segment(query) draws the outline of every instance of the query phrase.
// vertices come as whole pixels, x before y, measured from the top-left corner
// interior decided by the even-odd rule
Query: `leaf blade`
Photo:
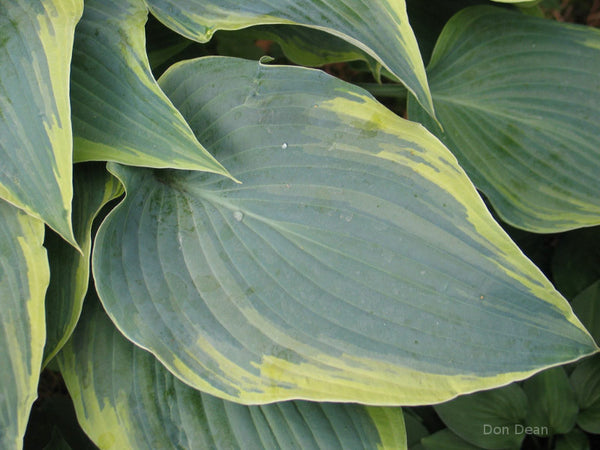
[[[433,407],[447,426],[458,436],[471,444],[482,448],[493,449],[519,448],[525,436],[522,430],[526,417],[528,404],[526,395],[522,388],[515,383],[504,387],[457,398],[449,402]]]
[[[185,3],[168,0],[148,0],[148,4],[153,14],[169,27],[191,39],[207,42],[216,30],[232,30],[260,24],[299,24],[331,33],[353,44],[377,60],[412,91],[419,101],[430,114],[434,115],[426,77],[416,40],[409,24],[404,1],[381,0],[367,4],[357,0],[318,2],[311,0],[286,0],[278,2],[276,6],[264,0],[243,4],[227,0],[214,0],[210,1],[190,0]],[[378,32],[374,34],[371,27],[373,23],[378,23]]]
[[[576,394],[580,411],[577,418],[577,423],[582,430],[591,433],[600,434],[600,427],[599,423],[600,413],[600,384],[598,376],[600,373],[600,358],[597,356],[587,359],[578,365],[570,376],[570,380]]]
[[[44,224],[0,199],[0,249],[3,257],[0,261],[0,305],[3,312],[0,318],[0,375],[3,381],[0,391],[1,408],[3,412],[0,416],[0,447],[8,449],[17,449],[21,447],[32,403],[36,399],[38,382],[45,339],[44,296],[49,280],[49,270],[45,250],[43,246]]]
[[[0,197],[46,223],[72,245],[77,247],[70,224],[72,189],[71,183],[72,135],[68,92],[69,70],[75,26],[82,13],[83,4],[81,0],[58,1],[54,0],[45,0],[34,5],[21,1],[12,2],[4,1],[0,4],[0,27],[4,36],[0,43],[1,78],[0,83],[0,155],[2,162],[0,169]]]
[[[559,23],[488,6],[466,8],[454,16],[440,36],[428,69],[434,100],[443,132],[414,103],[409,101],[409,117],[423,123],[451,149],[474,182],[488,197],[502,219],[518,228],[541,233],[564,231],[598,224],[600,209],[597,194],[600,184],[595,174],[600,170],[600,131],[594,117],[598,115],[599,93],[597,79],[600,44],[600,32],[592,28]]]
[[[92,223],[103,206],[123,193],[122,187],[115,178],[108,174],[102,165],[87,164],[77,164],[74,170],[74,182],[75,194],[73,202],[73,225],[75,236],[81,247],[81,253],[66,244],[55,235],[46,236],[45,245],[47,249],[52,274],[51,281],[46,294],[46,318],[47,326],[43,365],[46,366],[66,342],[73,331],[80,315],[85,295],[88,290],[92,241]]]
[[[348,449],[361,448],[377,448],[381,445],[389,445],[383,448],[407,449],[401,408],[370,408],[358,405],[316,403],[297,401],[261,406],[245,406],[231,403],[194,390],[180,382],[148,353],[124,339],[101,309],[96,299],[89,297],[81,322],[74,335],[58,358],[60,367],[75,403],[79,420],[83,427],[101,448],[175,448],[314,448]]]
[[[122,181],[128,195],[100,226],[92,264],[100,298],[117,327],[131,340],[155,354],[172,372],[200,390],[246,404],[298,398],[332,401],[357,401],[372,404],[426,404],[524,377],[546,366],[596,351],[596,347],[567,304],[491,218],[478,195],[450,153],[419,125],[398,118],[361,90],[314,70],[269,66],[228,58],[204,58],[173,67],[160,81],[202,140],[243,184],[237,185],[195,172],[153,171],[110,165],[110,171]],[[211,86],[203,77],[223,83]],[[475,316],[479,323],[462,319]]]
[[[565,434],[572,430],[577,419],[578,407],[575,393],[571,386],[567,374],[561,366],[541,372],[523,383],[523,388],[529,400],[529,406],[526,424],[531,427],[536,435],[548,435]]]
[[[226,175],[227,171],[211,156],[197,140],[183,118],[160,89],[152,76],[145,48],[144,26],[148,12],[143,0],[110,1],[90,0],[86,4],[82,19],[77,28],[73,59],[71,94],[72,98],[75,151],[75,162],[92,161],[114,161],[124,164],[146,167],[163,167],[199,170]]]

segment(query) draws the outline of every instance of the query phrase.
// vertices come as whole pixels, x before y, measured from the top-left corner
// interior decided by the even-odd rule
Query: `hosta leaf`
[[[91,250],[91,235],[92,223],[101,208],[109,201],[122,193],[122,187],[116,179],[106,172],[103,164],[76,164],[74,174],[73,227],[77,241],[80,245],[82,253],[67,245],[54,234],[49,234],[46,238],[45,245],[47,249],[52,275],[46,296],[46,314],[47,330],[46,345],[44,349],[44,366],[56,354],[68,339],[74,329],[80,314],[84,297],[88,287]]]
[[[68,93],[69,71],[75,26],[82,13],[83,0],[47,0],[32,2],[24,0],[0,0],[0,197],[22,209],[32,216],[40,218],[72,244],[77,245],[73,237],[70,220],[72,191],[72,135]]]
[[[411,414],[410,411],[407,414],[405,409],[404,418],[405,428],[407,436],[407,445],[411,448],[419,443],[422,438],[431,434],[416,414]]]
[[[246,41],[267,40],[276,42],[289,60],[299,65],[313,67],[317,67],[327,64],[361,60],[366,63],[374,75],[378,78],[381,67],[379,63],[367,54],[348,42],[324,31],[303,27],[287,25],[269,25],[250,28],[233,32],[222,32],[217,34],[219,55],[236,56],[242,57],[246,55],[230,53],[240,46],[241,39]],[[227,53],[222,52],[225,43],[228,44]]]
[[[84,14],[77,28],[73,57],[71,92],[72,99],[75,154],[75,161],[116,161],[120,163],[148,167],[163,167],[202,170],[226,175],[225,169],[198,143],[185,121],[160,89],[152,76],[145,48],[144,26],[148,12],[143,0],[86,0]]]
[[[31,406],[36,397],[45,338],[44,297],[49,280],[49,269],[45,250],[42,245],[44,234],[44,223],[0,199],[0,381],[0,448],[9,450],[21,448]]]
[[[526,417],[528,404],[527,397],[521,387],[516,384],[511,384],[502,388],[477,393],[460,397],[435,407],[436,411],[447,426],[458,436],[470,443],[484,449],[518,449],[525,435],[523,431]]]
[[[388,407],[368,407],[350,404],[315,403],[300,401],[280,403],[263,406],[244,406],[219,399],[192,389],[179,381],[149,353],[133,345],[120,334],[95,301],[87,301],[82,319],[73,337],[58,357],[60,367],[76,407],[79,421],[92,439],[101,449],[150,449],[174,448],[197,449],[277,449],[297,448],[306,449],[373,449],[383,447],[393,449],[406,449],[406,439],[401,409]]]
[[[428,112],[433,115],[433,110],[426,76],[416,40],[409,24],[404,0],[378,0],[367,2],[360,0],[281,0],[275,3],[267,0],[257,0],[250,2],[242,2],[231,0],[146,0],[153,14],[172,29],[192,39],[202,42],[208,41],[216,30],[233,30],[255,25],[278,24],[297,24],[324,31],[337,36],[351,43],[379,62],[403,83],[404,83]],[[374,33],[374,23],[377,29]]]
[[[537,18],[494,7],[476,6],[462,11],[453,17],[441,34],[428,68],[428,73],[437,116],[444,129],[443,134],[412,101],[409,106],[409,118],[426,124],[454,153],[477,187],[485,193],[500,216],[514,226],[536,232],[553,232],[600,224],[600,214],[600,122],[596,120],[600,113],[600,30]]]
[[[533,433],[546,437],[550,435],[567,433],[574,427],[577,417],[578,407],[576,398],[564,368],[558,367],[541,372],[523,383],[523,388],[529,400],[529,408],[525,424],[534,429]]]
[[[127,198],[102,222],[92,258],[96,285],[107,312],[126,336],[153,353],[176,375],[201,390],[243,403],[264,402],[296,398],[388,404],[432,403],[465,392],[522,378],[538,370],[597,350],[565,301],[497,225],[452,155],[419,125],[400,119],[362,90],[313,69],[273,67],[234,58],[212,57],[181,64],[166,72],[159,82],[200,138],[243,184],[197,172],[153,170],[110,165],[110,170],[124,183]]]
[[[600,357],[596,356],[584,361],[576,367],[571,375],[570,380],[576,394],[580,410],[577,420],[578,426],[584,430],[590,433],[600,434]]]

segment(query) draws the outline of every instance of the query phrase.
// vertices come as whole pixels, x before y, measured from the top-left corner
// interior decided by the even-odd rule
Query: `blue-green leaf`
[[[144,27],[148,14],[147,8],[143,0],[86,0],[83,17],[77,28],[73,57],[71,92],[75,150],[74,161],[114,161],[124,164],[147,167],[164,167],[200,170],[227,175],[226,171],[198,142],[187,124],[158,86],[151,73],[145,47]]]
[[[409,23],[404,0],[379,0],[367,2],[359,0],[281,0],[274,2],[267,0],[255,0],[251,2],[242,2],[231,0],[146,0],[153,14],[166,25],[189,38],[203,42],[207,42],[216,30],[234,30],[254,25],[273,24],[292,24],[301,25],[327,32],[346,40],[379,62],[410,90],[427,111],[433,115],[430,95],[424,68],[417,43]]]
[[[443,132],[414,101],[409,101],[409,118],[423,123],[439,137],[456,156],[477,187],[483,191],[503,220],[519,228],[541,233],[562,231],[600,224],[600,123],[597,119],[600,115],[600,29],[552,21],[521,14],[497,7],[476,6],[461,11],[450,20],[440,36],[427,70],[437,117],[443,128]]]
[[[192,389],[178,380],[147,352],[133,345],[122,336],[100,308],[96,298],[88,298],[82,319],[73,337],[58,356],[59,365],[75,404],[80,424],[101,449],[161,449],[165,448],[204,449],[346,449],[373,448],[406,449],[406,439],[401,409],[348,404],[316,403],[301,401],[278,403],[262,406],[244,406],[219,399]]]
[[[46,252],[43,247],[44,223],[0,199],[0,284],[0,381],[0,449],[12,450],[21,449],[31,406],[36,397],[45,340],[44,297],[49,281],[49,270]]]
[[[124,184],[127,198],[105,219],[98,232],[93,258],[94,279],[102,302],[119,329],[131,340],[155,354],[174,374],[200,390],[242,403],[260,403],[296,398],[376,404],[422,404],[445,400],[457,395],[527,377],[545,367],[579,358],[598,350],[565,301],[493,220],[474,188],[449,151],[421,126],[397,117],[362,90],[313,69],[270,66],[240,59],[209,57],[180,64],[161,77],[160,83],[203,142],[243,185],[205,173],[141,169],[110,164],[110,169]]]
[[[45,0],[32,2],[27,0],[0,0],[0,197],[31,215],[42,220],[73,245],[77,247],[71,227],[72,171],[72,136],[69,97],[69,76],[74,30],[82,12],[83,0]]]
[[[74,182],[75,194],[73,202],[73,225],[75,236],[80,245],[81,252],[67,245],[54,234],[48,234],[45,241],[51,268],[51,281],[47,291],[45,305],[47,326],[46,343],[44,350],[44,364],[45,366],[66,342],[74,329],[80,314],[85,294],[88,289],[92,240],[91,232],[94,219],[100,210],[105,204],[123,193],[122,185],[107,172],[103,164],[90,164],[76,164],[74,171]]]

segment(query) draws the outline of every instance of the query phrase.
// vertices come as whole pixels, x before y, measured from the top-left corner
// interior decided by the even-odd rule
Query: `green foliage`
[[[599,183],[597,175],[600,171],[600,127],[595,119],[600,113],[600,92],[597,88],[597,75],[600,71],[600,61],[597,57],[600,46],[600,30],[573,25],[568,25],[485,6],[464,9],[449,21],[441,34],[427,70],[437,115],[443,131],[424,114],[414,102],[409,103],[409,118],[426,124],[454,153],[473,181],[487,196],[499,215],[507,222],[521,229],[544,233],[568,230],[579,227],[597,225],[600,214]]]
[[[0,378],[0,448],[394,448],[586,448],[600,421],[598,347],[600,325],[599,180],[600,31],[547,18],[551,2],[453,0],[436,4],[415,1],[297,0],[238,2],[227,0],[0,0]],[[49,379],[64,379],[69,394],[43,388]]]

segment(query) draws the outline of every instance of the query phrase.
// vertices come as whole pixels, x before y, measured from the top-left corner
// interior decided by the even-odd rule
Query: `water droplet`
[[[233,214],[234,219],[239,222],[241,222],[242,221],[244,216],[242,212],[240,211],[235,211]]]
[[[281,148],[285,150],[286,149],[288,148],[288,145],[285,141],[281,146]]]

